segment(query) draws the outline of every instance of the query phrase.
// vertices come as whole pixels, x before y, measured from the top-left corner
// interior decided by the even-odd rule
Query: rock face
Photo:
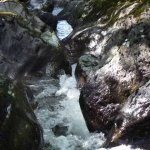
[[[68,62],[64,53],[64,49],[61,45],[59,40],[50,26],[47,25],[43,22],[36,16],[32,13],[31,15],[24,6],[24,5],[17,1],[5,1],[0,3],[0,68],[0,150],[43,150],[43,133],[41,128],[32,109],[33,107],[37,107],[34,104],[34,97],[32,92],[30,89],[23,85],[21,81],[25,82],[27,85],[27,80],[32,80],[33,76],[29,77],[28,74],[32,74],[32,75],[38,71],[42,72],[42,75],[46,73],[46,66],[49,62],[50,70],[49,75],[56,77],[60,69],[64,69],[67,74],[71,74],[71,68],[69,62]],[[24,81],[23,78],[25,75],[27,76]]]
[[[56,75],[59,69],[63,68],[68,71],[70,68],[69,64],[66,59],[64,55],[64,51],[60,44],[58,39],[53,31],[49,30],[47,26],[37,17],[28,13],[25,9],[20,3],[16,2],[5,2],[0,4],[0,10],[2,14],[2,18],[0,20],[0,48],[1,54],[0,59],[1,62],[0,67],[1,73],[9,76],[10,77],[14,78],[15,74],[20,74],[16,76],[19,78],[22,77],[26,73],[35,71],[39,70],[43,67],[49,62],[51,63],[52,67],[52,76]],[[68,65],[64,65],[62,64],[68,64]],[[18,68],[20,68],[19,70],[18,72]]]
[[[78,27],[82,25],[84,25],[83,19],[84,21],[85,13],[86,13],[90,10],[89,5],[90,7],[90,0],[78,0],[80,1],[74,0],[70,0],[72,1],[66,0],[59,2],[59,0],[58,1],[58,3],[59,5],[64,7],[63,11],[58,15],[60,21],[61,20],[67,20],[73,27],[74,28],[78,26]]]
[[[116,121],[114,126],[114,130],[112,135],[111,136],[111,140],[109,143],[109,145],[115,145],[115,143],[122,143],[122,141],[126,144],[133,144],[136,146],[141,147],[145,149],[149,149],[150,143],[149,145],[150,139],[149,127],[150,125],[150,81],[143,86],[135,93],[130,96],[127,101],[124,105],[120,112],[120,115]]]
[[[53,30],[56,31],[58,21],[56,16],[54,16],[50,13],[48,12],[44,12],[40,14],[39,17],[42,21],[51,27],[52,27]]]
[[[49,0],[45,2],[42,7],[42,10],[46,12],[52,12],[54,8],[55,2],[54,0]]]
[[[148,82],[150,79],[150,60],[149,62],[150,54],[150,16],[149,1],[130,1],[124,2],[119,0],[114,2],[106,3],[109,1],[95,1],[86,6],[91,8],[91,11],[81,13],[86,15],[82,20],[85,24],[81,27],[76,29],[69,38],[66,39],[66,45],[72,52],[76,51],[76,55],[81,57],[79,58],[76,73],[77,79],[78,79],[82,88],[79,102],[86,122],[89,129],[92,133],[96,131],[105,133],[107,140],[104,146],[109,146],[118,145],[123,143],[127,144],[131,144],[135,146],[140,146],[148,149],[149,145],[149,135],[143,132],[144,127],[146,132],[149,125],[149,113],[145,113],[144,117],[141,116],[146,106],[146,112],[150,112],[149,105],[149,94],[145,93]],[[136,113],[136,116],[130,114],[130,117],[127,117],[124,109],[127,104],[130,108],[131,113]],[[138,91],[142,91],[141,95],[143,95],[140,102],[136,102],[138,95]],[[133,136],[129,133],[135,129]],[[105,9],[99,11],[103,5]],[[139,108],[135,107],[138,103]],[[92,18],[92,23],[90,22]],[[145,99],[145,94],[147,95]],[[133,138],[132,142],[131,136]]]
[[[16,85],[13,84],[11,80],[5,79],[1,77],[0,80],[0,121],[0,149],[3,150],[9,149],[10,150],[20,150],[18,149],[27,150],[31,149],[34,150],[41,150],[43,145],[42,131],[40,125],[39,125],[35,116],[28,102],[28,97],[24,86],[20,84]]]
[[[113,1],[109,2],[107,0],[101,1],[94,0],[92,1],[87,0],[86,3],[81,1],[77,3],[76,1],[72,1],[75,3],[72,7],[71,12],[68,13],[69,14],[77,14],[76,10],[77,11],[79,8],[80,14],[78,18],[74,17],[73,16],[71,20],[78,23],[74,26],[75,28],[74,32],[68,37],[64,39],[64,43],[66,43],[66,47],[72,52],[73,58],[75,57],[76,58],[74,62],[76,62],[79,56],[83,55],[85,53],[90,53],[95,55],[100,55],[101,51],[101,49],[103,49],[104,44],[109,42],[109,45],[107,45],[106,50],[108,47],[108,50],[112,46],[118,45],[123,43],[126,37],[126,35],[131,26],[133,26],[138,23],[143,21],[144,22],[149,22],[149,2],[146,0],[144,0],[140,2],[138,0],[123,2],[118,0],[114,2]],[[61,17],[61,13],[65,16],[64,10],[67,14],[67,9],[68,8],[64,9],[60,14]],[[114,34],[114,39],[110,39],[115,41],[109,41],[109,39],[112,34]],[[69,20],[71,19],[66,16],[65,18]],[[83,3],[83,5],[81,4],[79,3]],[[113,42],[117,42],[113,44]],[[119,31],[117,32],[114,31]],[[106,37],[107,34],[107,39]]]

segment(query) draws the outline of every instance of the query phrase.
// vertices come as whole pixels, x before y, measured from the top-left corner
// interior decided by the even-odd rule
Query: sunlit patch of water
[[[52,12],[53,15],[56,16],[64,9],[60,7],[54,7],[53,11]]]
[[[60,20],[62,21],[58,21],[57,28],[57,35],[59,38],[61,40],[67,37],[73,30],[72,26],[65,20]]]

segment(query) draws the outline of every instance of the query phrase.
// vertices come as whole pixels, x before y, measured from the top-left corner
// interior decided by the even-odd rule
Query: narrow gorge
[[[44,0],[1,0],[0,3],[0,150],[150,150],[150,0]]]

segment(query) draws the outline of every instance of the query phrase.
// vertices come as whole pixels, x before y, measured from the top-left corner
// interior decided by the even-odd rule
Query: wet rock
[[[51,13],[52,12],[54,8],[55,2],[54,0],[49,0],[45,2],[42,7],[41,10],[43,10],[43,11]]]
[[[121,93],[115,93],[115,88],[117,88],[117,84],[119,83],[113,79],[107,79],[108,81],[104,82],[106,81],[101,80],[100,82],[96,83],[94,82],[90,84],[86,84],[82,89],[80,98],[79,102],[80,102],[81,109],[82,111],[87,124],[87,126],[90,132],[94,132],[96,131],[105,133],[107,136],[112,127],[117,114],[120,108],[120,99],[119,94]]]
[[[145,24],[149,24],[149,5],[148,1],[144,1],[140,2],[135,0],[134,2],[123,2],[118,0],[118,1],[108,3],[107,1],[100,1],[98,5],[95,5],[99,2],[97,1],[93,1],[89,2],[89,1],[85,4],[88,6],[79,5],[75,5],[72,9],[72,11],[75,11],[78,7],[79,6],[79,10],[82,10],[81,14],[81,18],[83,19],[78,18],[77,21],[81,22],[82,23],[78,26],[80,27],[76,26],[74,31],[70,36],[63,40],[66,47],[69,51],[70,55],[69,53],[70,58],[75,58],[73,62],[77,62],[77,60],[81,55],[89,53],[97,56],[101,55],[103,58],[103,52],[105,52],[115,45],[119,46],[119,45],[123,44],[124,40],[129,38],[129,36],[127,37],[128,33],[132,27],[139,23],[144,22]],[[95,7],[100,7],[96,10]],[[87,11],[83,9],[87,8]],[[129,41],[126,42],[127,44],[131,41],[127,42]],[[77,20],[75,18],[74,16],[74,20]],[[112,37],[113,34],[113,39]]]
[[[73,25],[74,29],[76,27],[83,26],[88,24],[90,26],[94,26],[98,23],[102,23],[104,25],[110,25],[110,26],[115,23],[119,18],[120,20],[128,15],[129,15],[133,14],[134,16],[139,17],[146,7],[148,8],[149,3],[148,0],[138,1],[140,0],[129,1],[131,0],[126,1],[116,0],[115,2],[113,1],[109,1],[109,2],[106,0],[101,1],[95,0],[82,0],[78,1],[74,0],[71,0],[61,13],[59,14],[60,18],[66,19],[69,23]],[[129,19],[128,21],[130,22],[131,20]]]
[[[1,77],[0,80],[0,100],[1,98],[0,105],[0,149],[4,150],[8,149],[13,150],[17,150],[21,149],[26,150],[32,149],[35,150],[41,150],[43,145],[43,140],[41,127],[40,126],[29,103],[28,102],[28,96],[24,93],[26,93],[24,86],[20,84],[16,85],[15,85],[9,80]]]
[[[47,12],[44,12],[40,13],[39,17],[42,21],[48,25],[55,31],[56,31],[58,21],[57,17],[52,15],[51,13]]]
[[[111,130],[115,120],[123,104],[127,99],[129,95],[137,90],[142,85],[149,80],[150,76],[149,75],[150,70],[149,69],[149,62],[148,57],[150,57],[149,48],[147,41],[150,37],[146,35],[144,41],[140,36],[136,36],[136,40],[138,37],[138,43],[134,41],[131,45],[131,43],[134,39],[134,35],[132,38],[127,37],[125,38],[130,39],[130,45],[122,43],[119,49],[116,45],[120,45],[121,43],[114,44],[115,42],[114,40],[110,41],[113,36],[109,38],[110,43],[107,43],[102,50],[102,55],[95,57],[95,61],[92,59],[86,59],[90,62],[84,63],[83,55],[80,60],[78,64],[80,68],[80,72],[78,72],[79,76],[84,76],[86,83],[81,92],[80,101],[81,108],[86,121],[90,131],[102,131],[107,135]],[[136,31],[138,32],[137,28],[141,27],[146,29],[149,33],[146,26],[149,24],[141,23],[131,29],[128,36],[132,34]],[[97,62],[96,64],[93,62]]]
[[[62,136],[60,135],[66,136],[67,135],[68,127],[69,126],[65,126],[60,124],[58,125],[57,125],[53,128],[52,129],[52,130],[56,137],[57,136]]]
[[[79,58],[79,61],[77,65],[75,73],[76,77],[76,78],[78,81],[80,87],[81,87],[86,83],[86,79],[88,75],[92,72],[96,70],[99,63],[98,57],[97,59],[95,56],[88,54],[90,55],[84,55]]]
[[[114,12],[118,12],[117,17],[115,13],[104,23],[104,18],[100,20],[97,20],[93,26],[89,25],[89,24],[75,30],[75,32],[66,39],[66,47],[80,56],[77,67],[76,76],[82,88],[79,102],[87,125],[90,132],[103,132],[107,139],[106,146],[108,141],[110,147],[116,144],[130,144],[136,146],[140,146],[139,142],[143,147],[148,148],[149,138],[146,134],[142,133],[145,127],[149,125],[147,117],[149,116],[148,113],[146,118],[135,116],[131,116],[129,123],[125,124],[126,117],[122,111],[124,104],[130,103],[130,96],[134,95],[132,99],[136,99],[136,95],[140,87],[146,84],[150,78],[150,69],[149,65],[150,51],[149,39],[150,41],[149,31],[150,27],[149,20],[150,13],[148,8],[149,4],[145,1],[140,3],[136,1],[134,3],[130,3],[118,5],[117,8],[113,5]],[[133,142],[129,132],[133,130],[133,128],[137,129],[136,131],[139,136],[139,139],[133,135]],[[134,13],[139,10],[139,5],[143,8],[137,17]],[[125,10],[130,10],[129,15]],[[141,107],[146,103],[141,102]],[[108,16],[108,10],[104,13]],[[134,102],[133,108],[137,106]],[[135,122],[132,120],[141,120]],[[142,95],[146,92],[142,91]],[[120,10],[122,7],[124,11]],[[116,16],[115,20],[112,18]],[[140,122],[142,123],[140,129]]]
[[[123,144],[121,143],[133,145],[136,147],[140,147],[145,149],[149,149],[150,143],[149,145],[150,137],[149,129],[150,123],[150,91],[149,93],[150,87],[150,81],[143,86],[135,93],[130,96],[127,101],[124,105],[120,112],[120,116],[121,122],[118,123],[118,120],[115,121],[114,129],[113,130],[109,143],[107,143],[109,146]]]
[[[49,30],[45,24],[37,17],[33,15],[29,14],[25,8],[20,3],[16,2],[5,2],[0,4],[0,12],[8,12],[3,14],[0,20],[0,49],[1,53],[0,60],[1,62],[0,67],[0,71],[2,75],[6,75],[12,78],[16,77],[19,81],[26,73],[32,73],[36,71],[41,70],[49,61],[52,67],[52,71],[51,75],[56,76],[58,71],[65,68],[67,70],[70,65],[64,67],[63,62],[67,62],[64,52],[63,48],[62,48],[58,39],[53,31]]]
[[[62,7],[66,7],[70,2],[70,0],[54,0],[55,6]]]
[[[85,24],[81,21],[83,21],[84,16],[83,12],[84,13],[89,9],[88,5],[89,7],[89,1],[79,0],[81,1],[73,0],[71,1],[66,1],[62,3],[57,2],[59,3],[58,4],[59,6],[63,6],[64,8],[62,12],[60,12],[60,14],[58,16],[59,20],[67,20],[73,27],[74,28],[78,26],[79,28],[79,26]]]
[[[73,63],[75,63],[79,60],[77,59],[84,54],[92,54],[93,56],[96,54],[94,54],[98,45],[104,38],[104,36],[100,33],[102,32],[101,28],[97,27],[92,27],[94,28],[88,27],[85,29],[81,27],[75,30],[67,38],[63,39],[63,42],[65,46],[68,50],[68,56],[70,60],[72,60]]]

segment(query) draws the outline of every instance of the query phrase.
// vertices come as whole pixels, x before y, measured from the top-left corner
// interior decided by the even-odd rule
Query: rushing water
[[[36,82],[36,85],[31,85],[31,88],[38,88],[42,89],[37,93],[35,98],[39,104],[37,109],[36,109],[35,113],[43,129],[44,133],[45,146],[44,150],[107,150],[103,148],[100,148],[103,143],[104,143],[105,139],[102,133],[96,133],[90,134],[88,131],[80,109],[79,102],[79,98],[80,92],[78,88],[77,87],[77,83],[75,79],[74,73],[76,65],[75,63],[72,67],[72,72],[73,76],[61,75],[59,76],[59,80],[50,79],[46,79]],[[109,149],[112,150],[133,150],[129,147],[131,146],[122,145],[120,146]]]
[[[73,30],[70,24],[67,24],[69,23],[65,20],[60,20],[62,21],[58,21],[57,28],[57,36],[60,37],[58,38],[62,40],[63,39],[67,37]]]
[[[44,150],[107,150],[99,147],[104,143],[105,139],[102,133],[92,133],[94,134],[89,133],[80,109],[79,102],[79,98],[80,92],[77,87],[77,83],[74,75],[76,64],[72,65],[72,76],[68,76],[64,74],[59,76],[59,80],[46,77],[43,79],[34,82],[33,80],[30,86],[34,93],[35,98],[38,103],[38,108],[34,111],[43,129],[43,133],[45,144]],[[68,36],[72,31],[72,27],[68,24],[66,20],[58,21],[57,30],[57,36],[62,39]],[[130,146],[122,145],[117,147],[111,148],[111,150],[131,150]],[[31,0],[31,6],[35,8],[40,8],[42,1]],[[53,15],[56,15],[63,9],[58,7],[53,10]],[[50,64],[47,67],[47,73],[50,74]]]
[[[50,145],[48,149],[59,150],[91,150],[98,149],[105,140],[103,136],[103,134],[90,134],[87,129],[86,125],[81,112],[78,100],[79,100],[80,91],[77,87],[77,83],[75,79],[74,73],[76,65],[74,64],[72,67],[72,72],[73,76],[61,75],[59,77],[59,85],[57,80],[43,80],[38,83],[39,86],[43,86],[43,90],[40,91],[35,97],[38,103],[39,103],[38,108],[35,112],[38,119],[43,128],[44,134],[44,138],[46,145]],[[36,86],[31,85],[32,89]],[[44,85],[45,82],[45,87]]]
[[[59,22],[58,20],[57,29],[57,35],[59,38],[61,40],[67,37],[73,30],[72,26],[65,20],[60,20]],[[53,15],[57,16],[63,9],[64,8],[55,7],[52,13]]]
[[[41,5],[46,1],[44,0],[31,0],[30,3],[30,4],[29,8],[34,9],[39,9],[43,6]]]
[[[53,15],[56,16],[64,9],[60,7],[54,7],[53,11],[52,12]]]

